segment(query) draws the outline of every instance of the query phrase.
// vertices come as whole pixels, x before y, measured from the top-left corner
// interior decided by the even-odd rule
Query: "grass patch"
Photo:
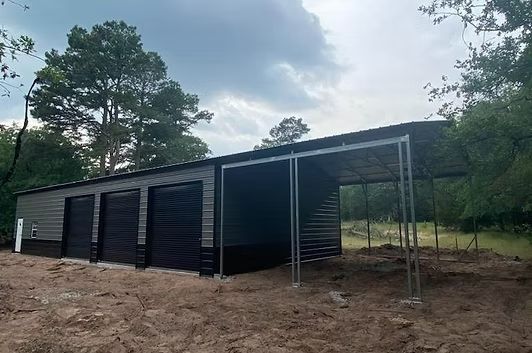
[[[478,238],[479,248],[491,249],[493,251],[504,255],[532,259],[532,234],[518,234],[505,232],[494,230],[483,230],[478,233]],[[365,221],[351,221],[347,222],[342,222],[342,246],[345,248],[358,248],[367,247],[366,225]],[[371,241],[372,246],[387,244],[399,245],[399,235],[398,224],[394,223],[371,223],[370,226],[372,236]],[[464,233],[459,231],[451,230],[442,227],[438,227],[439,246],[442,248],[449,248],[454,249],[457,241],[459,249],[465,249],[473,237],[473,233]],[[434,227],[432,223],[419,222],[417,225],[418,231],[419,246],[435,246]]]

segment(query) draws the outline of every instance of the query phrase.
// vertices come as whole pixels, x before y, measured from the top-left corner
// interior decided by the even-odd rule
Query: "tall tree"
[[[90,148],[91,154],[98,162],[99,175],[113,174],[118,165],[129,167],[130,163],[138,169],[141,165],[143,144],[159,140],[159,136],[148,136],[147,131],[152,125],[165,124],[170,128],[174,128],[168,122],[170,114],[164,114],[169,107],[180,113],[171,115],[174,121],[178,120],[186,129],[178,132],[184,134],[197,121],[210,119],[212,114],[199,110],[197,96],[192,104],[180,98],[189,96],[182,92],[178,84],[168,78],[166,66],[158,54],[144,51],[140,36],[135,27],[129,26],[124,22],[111,21],[93,27],[90,32],[78,26],[74,27],[68,35],[68,46],[63,55],[54,50],[46,54],[46,67],[38,73],[44,82],[33,97],[33,115],[45,123],[47,127],[64,132],[68,136],[84,143]]]
[[[141,89],[135,90],[135,94],[138,98],[138,108],[132,109],[132,133],[130,142],[125,146],[127,159],[131,162],[129,169],[137,169],[172,163],[188,161],[188,160],[205,158],[210,152],[206,144],[198,138],[190,135],[190,128],[202,120],[210,121],[213,115],[207,111],[202,111],[198,109],[199,100],[197,96],[183,92],[179,84],[172,80],[165,80],[157,84],[154,90],[150,89],[149,81],[141,81]],[[175,158],[170,157],[173,153]]]
[[[270,137],[263,138],[261,144],[254,146],[255,150],[283,145],[295,142],[299,140],[310,131],[310,129],[307,124],[303,122],[302,118],[297,118],[293,116],[291,117],[282,119],[280,123],[272,128],[269,133]]]

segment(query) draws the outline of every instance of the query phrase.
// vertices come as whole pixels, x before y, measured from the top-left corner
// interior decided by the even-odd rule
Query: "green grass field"
[[[478,238],[479,248],[490,249],[500,254],[511,256],[517,256],[524,258],[532,259],[532,234],[521,235],[490,230],[484,230],[478,233]],[[359,233],[365,233],[365,222],[342,222],[342,246],[345,248],[361,248],[367,246],[367,239],[364,234]],[[372,238],[371,241],[372,246],[387,244],[399,245],[398,230],[398,225],[394,223],[371,223]],[[449,230],[439,226],[438,230],[439,240],[439,246],[442,248],[455,248],[457,240],[459,249],[465,249],[473,237],[473,233],[466,233]],[[432,223],[418,223],[418,237],[420,246],[435,246],[434,227]]]

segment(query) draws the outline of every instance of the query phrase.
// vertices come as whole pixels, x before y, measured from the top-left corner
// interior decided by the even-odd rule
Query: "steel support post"
[[[437,261],[441,260],[440,259],[439,246],[438,227],[438,223],[436,205],[435,196],[434,183],[434,179],[435,178],[431,177],[431,186],[432,198],[433,214],[433,218],[435,237],[435,243],[436,249]]]
[[[296,285],[299,286],[301,285],[301,262],[300,239],[300,231],[299,208],[299,177],[298,158],[295,158],[294,160],[295,174],[294,172],[295,178],[295,188],[294,192],[295,196],[295,225],[296,233],[295,231],[296,239],[296,246],[297,268],[297,280]]]
[[[368,251],[368,255],[371,255],[371,234],[370,225],[369,212],[368,191],[368,185],[366,184],[362,184],[363,191],[365,198],[365,209],[366,213],[367,233]]]
[[[295,246],[295,231],[294,227],[295,223],[294,218],[294,160],[290,158],[289,162],[290,162],[289,168],[290,167],[290,216],[291,226],[290,230],[291,238],[291,262],[292,282],[292,286],[297,287],[296,274],[296,269]]]
[[[403,243],[402,234],[401,209],[401,205],[400,207],[401,199],[401,195],[399,192],[398,182],[395,182],[395,188],[397,199],[397,211],[398,223],[399,237],[399,241],[400,249],[399,247],[400,254],[400,258],[403,258]]]
[[[220,207],[220,242],[219,240],[220,249],[219,260],[220,278],[223,278],[224,272],[223,273],[224,261],[224,251],[223,246],[224,248],[223,239],[224,217],[224,169],[222,166],[221,172],[221,176]]]
[[[403,155],[402,146],[402,142],[399,142],[398,145],[399,165],[400,171],[400,188],[402,207],[402,213],[404,230],[405,240],[405,252],[407,275],[407,281],[409,298],[413,298],[412,277],[411,270],[410,253],[409,236],[408,225],[408,221],[406,209],[406,200],[405,185],[404,170]]]
[[[414,247],[414,264],[415,270],[416,292],[416,299],[421,300],[420,268],[419,263],[418,236],[417,238],[417,226],[415,214],[414,184],[413,180],[412,161],[410,139],[406,143],[407,161],[409,189],[410,203],[410,208],[412,227],[412,231]]]

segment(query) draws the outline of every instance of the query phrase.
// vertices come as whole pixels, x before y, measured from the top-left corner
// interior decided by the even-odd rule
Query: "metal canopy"
[[[224,226],[224,171],[231,168],[243,168],[254,165],[270,163],[283,160],[289,160],[290,174],[291,257],[292,271],[292,285],[298,288],[301,284],[301,258],[300,254],[299,205],[299,173],[298,160],[304,160],[315,165],[328,175],[336,180],[340,185],[361,183],[366,185],[373,182],[393,181],[398,183],[400,194],[405,241],[405,248],[408,292],[410,299],[420,301],[421,297],[418,245],[413,187],[413,181],[415,177],[412,159],[411,142],[410,135],[406,135],[368,141],[299,152],[290,151],[290,153],[275,156],[228,163],[221,166],[221,217],[220,242],[220,276],[224,276],[224,244],[223,240]],[[410,249],[410,237],[413,242],[413,253]]]

